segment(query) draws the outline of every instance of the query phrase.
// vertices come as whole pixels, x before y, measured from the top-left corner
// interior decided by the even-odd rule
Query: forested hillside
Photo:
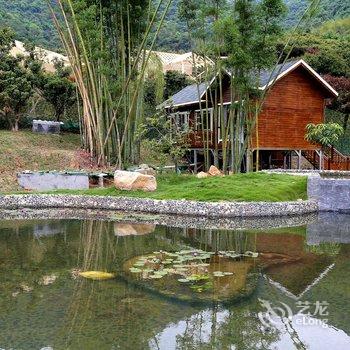
[[[320,8],[319,9],[312,20],[312,25],[315,26],[319,25],[330,19],[335,19],[350,16],[350,1],[338,0],[321,0]],[[310,0],[285,0],[289,10],[286,20],[286,26],[290,27],[296,24],[298,20],[307,7]]]
[[[59,46],[59,42],[47,8],[46,1],[40,0],[12,0],[10,1],[0,1],[0,26],[11,26],[17,33],[18,39],[26,41],[31,41],[38,45],[57,50]],[[158,41],[158,49],[172,51],[186,51],[190,49],[190,44],[185,24],[178,19],[177,9],[179,0],[173,0],[171,7]],[[316,26],[330,19],[340,18],[350,16],[350,1],[336,0],[322,0],[321,7],[312,21],[312,25]],[[307,6],[308,0],[285,0],[289,10],[286,20],[286,27],[291,27],[296,23]]]
[[[168,13],[167,18],[160,33],[158,40],[158,49],[166,51],[176,51],[174,52],[183,51],[189,51],[191,46],[190,41],[185,23],[179,19],[177,8],[180,0],[174,0],[170,8]]]
[[[177,8],[179,0],[173,0],[173,4],[169,12],[168,17],[158,41],[158,45],[161,49],[177,51],[182,50],[186,51],[190,49],[190,45],[185,24],[178,19]],[[311,21],[311,26],[316,27],[331,19],[345,18],[350,16],[350,1],[336,0],[322,0],[320,7]],[[284,0],[288,8],[288,13],[285,22],[285,26],[289,28],[296,24],[308,6],[309,0]]]
[[[321,24],[328,20],[350,16],[350,1],[338,0],[322,0],[319,8],[312,21],[312,26],[316,26]],[[308,0],[285,0],[285,2],[288,7],[289,11],[286,20],[286,26],[290,27],[296,24],[298,20],[308,6]]]
[[[52,22],[48,8],[45,0],[12,0],[8,1],[4,0],[0,2],[0,26],[7,26],[12,27],[15,31],[19,40],[33,42],[37,45],[50,49],[57,49],[60,45],[59,39],[56,33],[56,30]]]

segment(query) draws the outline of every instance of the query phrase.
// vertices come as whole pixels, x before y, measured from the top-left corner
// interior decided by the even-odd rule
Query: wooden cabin
[[[320,146],[309,143],[305,140],[306,126],[311,123],[318,124],[325,122],[325,108],[328,100],[338,97],[338,94],[322,77],[303,60],[297,60],[280,65],[273,71],[262,71],[258,78],[260,91],[267,89],[267,94],[262,110],[257,119],[256,130],[252,136],[252,143],[251,147],[253,159],[259,149],[260,169],[282,168],[286,169],[299,168],[306,163],[311,167],[316,168],[330,167],[334,169],[344,169],[350,167],[350,163],[347,158],[335,150],[330,154],[324,153]],[[178,92],[169,100],[164,105],[167,112],[175,122],[189,128],[190,161],[195,163],[195,170],[202,157],[204,148],[203,139],[203,133],[209,136],[209,146],[212,156],[212,164],[220,165],[220,150],[222,146],[220,119],[214,120],[213,106],[211,97],[217,88],[214,77],[211,82],[191,85]],[[228,74],[222,81],[223,108],[224,118],[226,118],[231,104],[229,78]],[[200,113],[208,113],[208,125],[202,125],[203,118]]]

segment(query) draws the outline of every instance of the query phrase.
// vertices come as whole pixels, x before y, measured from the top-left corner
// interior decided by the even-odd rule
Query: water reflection
[[[350,317],[348,313],[350,293],[349,281],[350,271],[350,217],[346,215],[338,216],[325,214],[317,221],[307,225],[288,228],[253,230],[206,230],[198,228],[173,228],[144,223],[85,220],[24,220],[0,221],[0,349],[41,349],[47,347],[54,349],[293,349],[350,349]],[[196,306],[186,303],[170,301],[158,294],[153,294],[119,279],[100,282],[77,278],[79,271],[97,270],[119,273],[124,263],[133,257],[150,254],[156,250],[171,251],[194,248],[206,251],[218,251],[233,250],[240,253],[248,251],[259,252],[259,264],[263,269],[255,294],[248,299],[233,305],[218,305]],[[320,316],[307,316],[321,322],[315,325],[298,325],[298,301],[314,304],[318,301],[329,302],[327,321]],[[273,326],[267,327],[258,316],[266,310],[260,300],[266,300],[277,305],[282,302],[292,310],[292,319],[277,318]],[[322,322],[327,323],[329,328],[322,327]]]

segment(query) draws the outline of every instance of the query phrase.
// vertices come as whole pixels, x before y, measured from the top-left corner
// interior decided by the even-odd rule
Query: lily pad
[[[183,279],[179,279],[177,280],[181,283],[186,283],[190,282],[190,280],[185,278],[181,278]]]
[[[211,265],[208,263],[200,263],[193,266],[203,267],[207,267]]]
[[[174,272],[176,273],[187,272],[188,270],[188,268],[176,268]]]
[[[143,262],[138,262],[134,264],[134,267],[138,268],[136,267],[142,267],[147,263]]]
[[[154,279],[160,279],[164,276],[157,274],[153,274],[155,275],[150,275],[149,278]]]
[[[241,255],[240,254],[236,254],[232,253],[226,256],[230,257],[228,258],[236,259],[241,257]]]
[[[179,268],[183,268],[188,266],[181,264],[174,264],[173,267],[177,269]]]
[[[138,273],[142,272],[142,270],[138,268],[133,267],[128,270],[132,273]]]
[[[213,271],[213,276],[216,277],[224,277],[225,275],[223,272],[219,271],[215,271],[214,273]]]
[[[178,254],[169,252],[165,252],[166,255],[172,257],[178,257]]]
[[[164,276],[168,274],[168,272],[164,270],[160,270],[162,271],[157,271],[154,273],[155,275]]]

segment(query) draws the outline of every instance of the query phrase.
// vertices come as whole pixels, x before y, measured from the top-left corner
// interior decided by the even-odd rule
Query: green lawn
[[[111,196],[120,196],[137,197],[159,199],[182,199],[204,201],[265,201],[269,202],[284,201],[291,201],[301,199],[307,199],[307,177],[298,176],[258,173],[252,173],[250,174],[241,174],[222,177],[212,177],[204,179],[198,179],[192,175],[161,175],[157,177],[158,185],[158,189],[154,193],[138,191],[133,192],[116,190],[115,188],[108,188],[102,189],[96,188],[83,191],[57,191],[49,193],[62,193]]]

